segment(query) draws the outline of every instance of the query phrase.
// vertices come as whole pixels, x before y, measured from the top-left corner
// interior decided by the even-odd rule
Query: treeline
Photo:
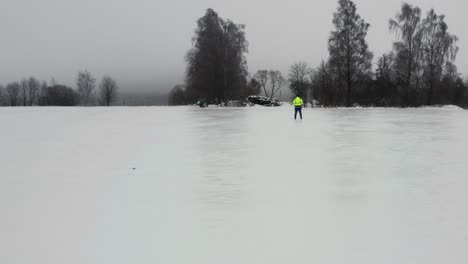
[[[93,106],[98,105],[109,106],[117,99],[118,87],[116,81],[108,76],[104,76],[101,81],[96,94],[96,80],[87,70],[79,72],[77,78],[77,90],[65,85],[57,84],[54,79],[49,83],[42,81],[42,82],[33,77],[23,79],[19,82],[15,81],[9,83],[4,87],[0,85],[0,106],[75,106],[79,105],[84,106]]]
[[[312,71],[311,86],[311,91],[316,93],[312,96],[325,105],[343,105],[350,106],[353,102],[362,105],[393,106],[417,106],[439,104],[452,104],[467,105],[467,88],[460,75],[455,64],[455,60],[458,50],[457,42],[458,38],[449,32],[444,15],[437,15],[432,8],[424,18],[420,8],[403,3],[401,9],[395,18],[389,20],[389,30],[396,34],[397,40],[393,45],[393,50],[377,59],[376,71],[372,72],[372,53],[368,51],[368,47],[365,39],[369,25],[357,13],[355,4],[348,0],[340,0],[338,9],[334,16],[335,31],[332,32],[329,41],[329,59]]]
[[[248,43],[245,36],[245,26],[220,18],[214,10],[208,9],[205,15],[197,21],[197,26],[193,39],[193,47],[186,55],[187,66],[185,85],[176,86],[169,95],[169,104],[191,104],[202,98],[211,103],[220,103],[232,100],[243,100],[246,96],[261,94],[271,99],[276,96],[286,84],[292,92],[300,95],[309,102],[315,101],[324,106],[418,106],[440,104],[454,104],[466,107],[468,103],[468,85],[463,80],[454,63],[458,52],[458,38],[449,31],[444,15],[439,15],[431,8],[424,17],[420,8],[404,3],[395,17],[390,19],[388,29],[396,38],[392,50],[376,59],[376,64],[373,68],[374,54],[370,51],[366,38],[370,25],[358,14],[356,5],[351,0],[339,0],[337,10],[333,16],[334,28],[328,40],[328,59],[312,68],[303,62],[294,63],[291,67],[286,80],[278,70],[260,70],[251,77],[248,72],[245,54],[248,52]]]

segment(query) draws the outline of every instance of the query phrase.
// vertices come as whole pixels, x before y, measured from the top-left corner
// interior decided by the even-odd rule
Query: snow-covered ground
[[[303,121],[293,121],[291,107],[270,108],[204,109],[189,107],[116,108],[0,108],[0,264],[116,264],[141,263],[182,264],[275,264],[294,263],[417,264],[468,263],[468,112],[457,108],[391,109],[305,109]]]

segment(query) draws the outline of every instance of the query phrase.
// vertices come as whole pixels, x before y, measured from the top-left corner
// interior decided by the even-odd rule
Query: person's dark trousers
[[[295,107],[295,119],[297,119],[297,115],[299,112],[301,120],[302,120],[302,107]]]

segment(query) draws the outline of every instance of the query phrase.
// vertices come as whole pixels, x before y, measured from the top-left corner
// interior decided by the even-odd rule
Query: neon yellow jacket
[[[302,107],[303,105],[303,101],[300,97],[296,97],[293,102],[293,105],[296,107]]]

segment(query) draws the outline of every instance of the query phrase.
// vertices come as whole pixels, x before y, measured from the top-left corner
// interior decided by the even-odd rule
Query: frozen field
[[[419,264],[468,263],[468,111],[454,109],[305,109],[303,121],[293,121],[291,108],[202,109],[189,107],[142,107],[135,108],[0,108],[0,263],[11,264],[249,264]]]

